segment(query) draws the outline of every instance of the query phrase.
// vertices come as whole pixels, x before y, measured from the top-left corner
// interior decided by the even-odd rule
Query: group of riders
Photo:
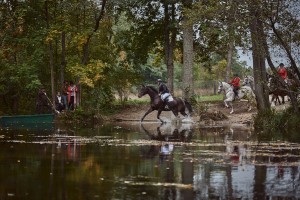
[[[239,99],[238,95],[238,91],[240,88],[240,80],[241,80],[238,75],[239,74],[234,74],[233,78],[232,79],[232,80],[228,83],[232,85],[234,94],[235,94],[235,99]],[[288,75],[287,70],[284,65],[283,63],[280,63],[277,69],[278,75],[283,79],[286,84],[289,84],[288,79]]]
[[[167,87],[160,78],[156,81],[158,82],[158,86],[159,94],[163,102],[168,102],[173,100],[168,88]],[[232,86],[235,97],[235,99],[239,99],[238,92],[241,86],[240,82],[241,80],[238,74],[236,72],[233,76],[233,77],[230,82],[227,82]],[[284,65],[283,63],[280,63],[278,67],[277,71],[279,75],[284,81],[287,85],[288,83],[288,75],[287,70]]]
[[[174,100],[173,99],[173,98],[169,91],[169,90],[166,85],[165,85],[161,79],[159,79],[157,80],[158,84],[158,88],[159,96],[160,96],[162,101],[166,103]],[[238,91],[240,87],[240,80],[241,80],[238,75],[239,74],[234,74],[232,80],[228,83],[232,85],[234,93],[236,98],[238,98]]]

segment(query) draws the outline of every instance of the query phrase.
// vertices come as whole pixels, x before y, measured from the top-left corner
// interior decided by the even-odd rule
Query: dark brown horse
[[[284,104],[284,97],[289,95],[289,91],[291,91],[297,93],[300,85],[299,85],[297,81],[293,79],[287,79],[287,83],[279,81],[278,78],[273,75],[268,75],[268,85],[270,93],[270,94],[274,94],[273,95],[271,102],[273,102],[274,99],[279,101],[279,104],[281,104],[279,98],[280,96],[282,99],[282,104]],[[276,101],[275,104],[276,106]]]
[[[138,97],[140,98],[145,95],[148,94],[150,98],[151,102],[150,103],[150,107],[148,110],[141,119],[142,122],[146,116],[153,111],[156,110],[158,111],[157,115],[157,119],[159,119],[163,124],[163,120],[160,117],[161,112],[164,111],[172,111],[175,116],[178,117],[179,113],[180,112],[184,117],[188,116],[185,111],[186,107],[189,112],[190,115],[192,113],[192,109],[191,104],[186,101],[179,98],[173,97],[174,100],[167,103],[168,108],[166,108],[165,104],[162,100],[158,93],[157,89],[152,86],[145,86],[143,84],[139,92]]]

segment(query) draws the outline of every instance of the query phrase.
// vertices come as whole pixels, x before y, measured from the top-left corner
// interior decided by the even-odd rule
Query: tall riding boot
[[[235,94],[235,100],[239,100],[239,98],[238,94]]]

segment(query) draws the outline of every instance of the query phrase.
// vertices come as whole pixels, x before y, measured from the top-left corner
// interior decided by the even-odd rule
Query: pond
[[[187,123],[182,124],[134,123],[119,122],[95,127],[84,128],[57,126],[51,126],[14,128],[1,128],[0,133],[0,199],[73,199],[207,199],[300,199],[300,144],[281,140],[269,142],[258,140],[257,134],[253,133],[251,129],[243,127],[203,126]]]

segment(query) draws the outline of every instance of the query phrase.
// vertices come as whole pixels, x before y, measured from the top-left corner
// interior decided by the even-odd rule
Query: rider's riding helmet
[[[162,80],[161,79],[157,79],[157,82],[162,82]]]
[[[236,77],[238,77],[238,74],[236,73],[233,75]]]

